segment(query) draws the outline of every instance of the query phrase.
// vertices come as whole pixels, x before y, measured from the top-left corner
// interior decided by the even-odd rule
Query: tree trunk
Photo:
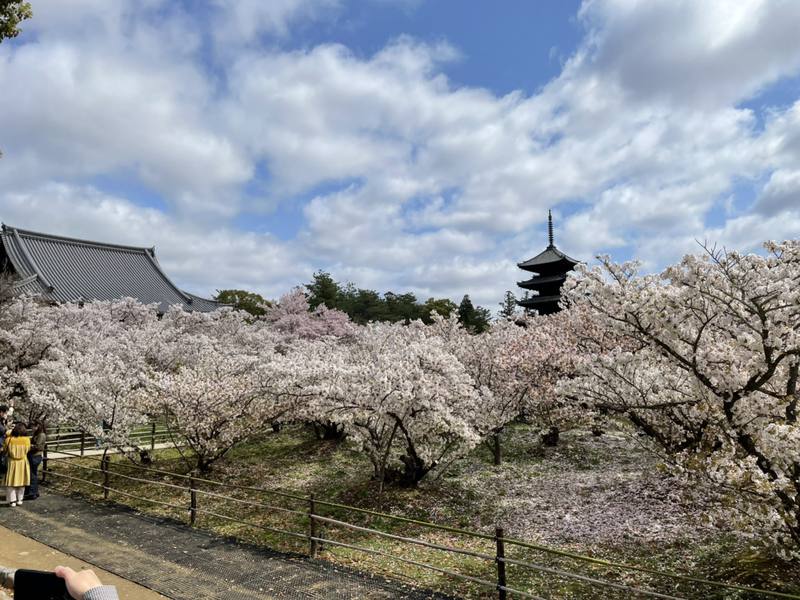
[[[147,449],[139,449],[140,464],[147,466],[152,465],[152,459],[150,454]]]
[[[197,470],[200,474],[207,475],[212,471],[213,459],[198,457],[196,465]]]
[[[408,488],[417,487],[418,483],[428,474],[432,467],[424,464],[425,463],[416,457],[402,456],[400,460],[404,463],[402,468],[389,468],[385,470],[384,481],[388,483],[394,483],[401,487]]]
[[[343,441],[346,435],[344,429],[341,425],[328,421],[326,422],[314,422],[312,425],[317,439],[329,441]]]
[[[547,433],[542,434],[542,441],[544,445],[549,447],[553,447],[557,446],[559,439],[559,428],[555,426],[551,426]]]
[[[502,463],[502,454],[500,434],[499,431],[493,435],[493,464],[496,466],[500,466]]]

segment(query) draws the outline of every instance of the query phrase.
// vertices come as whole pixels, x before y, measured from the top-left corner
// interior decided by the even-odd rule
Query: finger
[[[70,576],[76,574],[72,568],[64,566],[57,566],[54,571],[55,575],[61,578],[65,579]]]

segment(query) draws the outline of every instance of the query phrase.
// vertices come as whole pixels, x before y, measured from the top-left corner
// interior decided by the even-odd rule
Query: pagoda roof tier
[[[528,308],[535,308],[544,304],[549,304],[553,303],[557,304],[560,300],[561,296],[557,294],[556,295],[540,296],[535,296],[525,299],[518,300],[518,305]]]
[[[570,270],[576,265],[581,262],[570,257],[551,244],[544,251],[532,258],[518,264],[518,268],[533,272],[541,272],[541,270],[552,272],[559,268],[566,272]]]
[[[28,231],[3,224],[0,237],[7,260],[20,279],[15,286],[18,292],[38,295],[56,302],[67,302],[99,300],[112,300],[128,297],[134,298],[145,304],[157,304],[162,312],[171,306],[178,305],[189,311],[211,312],[223,305],[215,301],[199,297],[180,290],[164,273],[155,257],[155,249],[102,243]]]
[[[517,301],[522,306],[530,306],[534,307],[538,304],[547,304],[550,302],[558,302],[561,298],[560,294],[555,294],[551,296],[532,296],[529,298]]]
[[[536,276],[530,279],[518,282],[517,285],[525,289],[536,289],[537,287],[556,283],[563,283],[566,279],[566,273],[548,276]]]

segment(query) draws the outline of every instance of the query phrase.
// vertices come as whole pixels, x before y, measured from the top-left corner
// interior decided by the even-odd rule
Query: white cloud
[[[159,36],[147,26],[133,28],[133,35],[142,43],[142,53],[121,42],[117,14],[107,29],[98,31],[98,39],[81,35],[68,40],[59,38],[64,31],[57,31],[52,41],[47,30],[39,33],[41,42],[26,44],[12,51],[0,47],[0,80],[13,87],[14,93],[0,95],[0,128],[7,169],[0,175],[0,184],[83,179],[129,169],[137,173],[143,184],[161,193],[167,200],[185,211],[229,212],[236,206],[234,188],[250,179],[253,167],[238,146],[208,120],[209,112],[213,115],[213,88],[200,67],[189,60],[172,55],[169,39],[162,45]],[[36,8],[48,23],[46,3]],[[116,42],[107,46],[102,40],[112,37]]]
[[[155,246],[158,259],[167,274],[179,285],[190,292],[211,297],[217,289],[242,288],[258,291],[269,297],[277,297],[286,290],[306,280],[305,274],[312,271],[311,266],[304,262],[288,247],[269,235],[245,233],[226,227],[207,228],[169,217],[159,210],[144,208],[122,198],[104,194],[90,187],[80,187],[61,184],[44,184],[22,192],[0,193],[0,210],[4,222],[13,226],[91,240],[144,247]],[[304,279],[297,279],[302,272]]]
[[[764,188],[754,207],[756,212],[771,216],[787,211],[796,210],[800,211],[800,170],[780,170],[773,173]]]
[[[167,1],[122,2],[39,0],[30,43],[0,46],[0,84],[14,93],[0,95],[0,141],[6,155],[0,164],[0,216],[10,223],[75,235],[140,244],[157,243],[164,266],[184,285],[200,292],[231,286],[251,288],[273,295],[304,281],[319,267],[363,287],[458,298],[464,293],[491,307],[523,275],[514,265],[544,247],[543,224],[548,207],[556,208],[559,246],[580,259],[609,249],[634,254],[655,268],[707,238],[754,248],[762,238],[788,236],[797,223],[800,104],[770,113],[761,131],[757,114],[739,103],[800,70],[800,40],[791,27],[799,18],[797,2],[723,2],[591,0],[580,11],[588,35],[557,77],[532,96],[517,92],[503,96],[450,81],[442,72],[449,61],[464,60],[448,43],[424,44],[405,36],[390,41],[373,56],[360,56],[338,43],[290,50],[293,29],[314,20],[338,18],[344,8],[340,0],[216,1],[194,15]],[[266,212],[291,201],[303,201],[301,233],[290,241],[241,231],[233,223],[243,209]],[[123,176],[165,199],[166,209],[148,208],[102,191],[102,181]],[[706,226],[712,213],[741,186],[767,180],[753,206],[723,215],[723,225]],[[262,164],[269,176],[254,182]]]
[[[288,36],[290,32],[290,25],[298,21],[318,18],[324,15],[329,16],[342,4],[339,0],[212,0],[215,10],[213,17],[213,34],[218,45],[222,47],[236,46],[254,41],[260,36],[266,34],[277,34],[281,36]]]
[[[627,92],[644,99],[666,99],[683,104],[696,104],[713,107],[728,106],[753,95],[765,86],[789,74],[800,72],[800,54],[798,47],[797,24],[800,20],[800,4],[791,0],[706,0],[699,2],[692,0],[647,1],[633,0],[588,0],[579,13],[591,30],[586,60],[586,67],[605,77],[614,78]]]

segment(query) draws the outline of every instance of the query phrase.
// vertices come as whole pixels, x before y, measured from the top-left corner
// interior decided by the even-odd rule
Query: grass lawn
[[[297,426],[255,440],[236,449],[217,464],[211,478],[221,482],[286,491],[381,512],[492,534],[496,525],[506,528],[506,536],[600,558],[668,571],[800,594],[800,566],[767,558],[734,535],[707,524],[720,517],[715,508],[686,503],[653,455],[632,436],[621,430],[596,437],[585,431],[566,432],[557,448],[541,448],[536,431],[524,425],[510,427],[504,438],[504,465],[493,468],[489,449],[480,447],[451,466],[445,474],[422,483],[418,489],[387,488],[380,496],[367,458],[347,445],[316,440],[310,430]],[[198,493],[198,526],[286,551],[307,552],[307,542],[240,524],[203,512],[208,511],[264,526],[307,533],[308,518]],[[585,562],[511,546],[506,555],[518,560],[694,598],[749,598],[746,594],[709,588]],[[495,597],[495,592],[419,567],[354,550],[327,545],[320,551],[321,558],[452,594],[474,598]],[[493,581],[496,565],[474,557],[450,554],[325,523],[322,536]],[[319,514],[382,531],[493,555],[495,543],[332,507],[319,506]],[[629,598],[631,594],[509,565],[509,587],[550,598]],[[113,489],[187,507],[180,510],[137,500],[112,491],[110,499],[146,512],[184,520],[188,518],[189,492],[113,476],[110,485]],[[201,484],[200,489],[306,512],[307,503]],[[189,469],[175,450],[156,452],[155,468],[186,474]],[[102,498],[98,488],[54,476],[50,481],[58,490]],[[73,461],[51,461],[54,471],[102,482],[102,474],[83,470]],[[179,478],[129,471],[132,476],[185,486]],[[114,457],[113,462],[132,464],[123,457]],[[84,459],[77,463],[97,467],[97,463]],[[120,466],[113,471],[129,473]]]

